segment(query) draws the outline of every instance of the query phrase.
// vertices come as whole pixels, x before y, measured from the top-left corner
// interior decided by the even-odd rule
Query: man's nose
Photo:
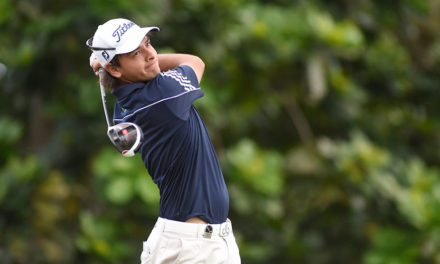
[[[143,47],[143,53],[146,61],[149,61],[154,59],[154,55],[152,51],[146,47]]]

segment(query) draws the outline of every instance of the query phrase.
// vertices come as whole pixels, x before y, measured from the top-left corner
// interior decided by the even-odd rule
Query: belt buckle
[[[213,227],[212,226],[208,224],[205,229],[203,236],[205,238],[206,238],[210,239],[212,236],[213,231]]]

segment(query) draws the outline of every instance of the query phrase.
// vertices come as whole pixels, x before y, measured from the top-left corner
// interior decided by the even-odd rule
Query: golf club
[[[99,81],[100,87],[103,106],[106,120],[108,128],[107,134],[114,147],[125,157],[129,157],[134,156],[136,152],[142,144],[143,133],[140,127],[134,123],[126,122],[121,123],[111,126],[106,104],[106,95],[105,88],[102,83],[102,77],[104,69],[100,67],[99,72]]]

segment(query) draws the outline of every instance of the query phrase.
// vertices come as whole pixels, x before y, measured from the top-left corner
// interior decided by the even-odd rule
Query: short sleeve
[[[187,119],[189,111],[193,102],[204,95],[201,89],[194,70],[189,66],[184,65],[165,72],[162,72],[157,80],[160,96],[164,102],[173,114],[182,119]]]

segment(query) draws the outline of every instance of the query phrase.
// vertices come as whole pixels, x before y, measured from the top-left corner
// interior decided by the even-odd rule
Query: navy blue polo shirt
[[[144,135],[143,143],[139,151],[146,167],[153,180],[158,186],[160,193],[160,207],[159,216],[171,220],[182,221],[197,216],[210,223],[221,223],[226,220],[229,208],[228,192],[216,154],[202,119],[192,103],[204,95],[201,89],[194,71],[190,66],[181,66],[162,73],[148,82],[132,83],[124,85],[113,91],[113,95],[117,98],[114,110],[114,123],[133,122],[140,126]]]

